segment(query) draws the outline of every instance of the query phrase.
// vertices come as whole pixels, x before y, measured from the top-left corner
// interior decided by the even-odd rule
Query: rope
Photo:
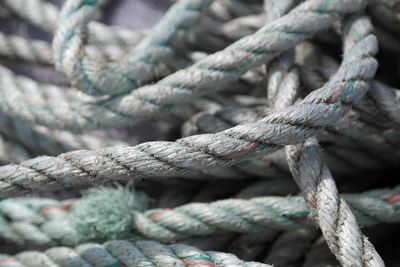
[[[221,266],[256,267],[267,267],[271,265],[253,262],[244,262],[232,254],[219,252],[209,251],[204,252],[194,247],[181,244],[168,245],[168,246],[152,241],[143,241],[131,242],[120,240],[116,240],[100,244],[92,243],[80,245],[74,249],[63,247],[56,247],[49,249],[44,252],[32,251],[21,252],[12,257],[5,255],[0,259],[0,266],[26,267],[43,266],[65,267],[70,266],[88,267],[93,266],[106,266],[110,267],[119,266],[156,266],[165,267],[172,266],[197,266],[212,267]]]
[[[21,17],[32,23],[34,25],[47,32],[54,32],[57,26],[57,22],[60,15],[58,8],[53,4],[47,1],[39,0],[33,0],[28,3],[23,0],[2,0],[3,4],[9,9]],[[103,44],[117,44],[127,46],[136,44],[144,35],[141,31],[132,31],[117,27],[110,27],[97,22],[91,22],[89,26],[90,30],[90,37],[93,41],[91,42],[97,42]]]
[[[0,33],[0,55],[7,57],[19,59],[32,63],[49,64],[53,64],[53,52],[51,47],[48,43],[44,41],[26,38],[16,35],[7,35],[1,32]],[[91,45],[87,47],[87,51],[90,56],[95,56],[99,58],[99,60],[103,60],[117,59],[122,57],[126,53],[126,49],[120,47],[115,45],[109,45],[95,46]]]
[[[124,115],[117,110],[113,110],[107,105],[114,100],[103,100],[95,99],[66,88],[60,88],[53,85],[39,83],[27,77],[21,76],[15,76],[11,71],[4,67],[0,66],[0,91],[2,107],[1,108],[2,112],[16,118],[31,124],[35,124],[44,125],[53,129],[55,128],[78,132],[103,128],[120,127],[131,125],[138,121]],[[169,118],[185,118],[196,113],[200,110],[206,109],[213,110],[215,107],[215,103],[210,103],[205,100],[201,99],[189,105],[176,108],[171,111],[172,115],[160,113],[159,116]],[[14,101],[18,98],[18,102]]]
[[[374,75],[377,63],[372,57],[376,52],[376,39],[371,35],[365,35],[357,42],[345,58],[339,70],[325,86],[311,93],[302,101],[279,112],[272,114],[257,122],[240,125],[217,133],[186,137],[173,142],[154,142],[144,143],[134,147],[117,147],[96,151],[80,151],[63,154],[56,158],[44,156],[21,163],[21,167],[9,165],[0,168],[0,191],[3,196],[25,192],[36,189],[60,188],[60,184],[67,186],[80,184],[101,182],[104,178],[111,179],[124,179],[128,176],[139,177],[156,175],[161,176],[173,176],[210,167],[231,165],[235,161],[273,152],[283,145],[298,143],[313,135],[321,128],[337,121],[346,113],[347,108],[352,102],[361,98],[368,88],[368,80]],[[141,164],[144,160],[148,163],[145,167]],[[22,181],[29,177],[28,184]],[[296,9],[303,7],[308,1]],[[297,13],[292,11],[289,15]]]
[[[116,95],[126,93],[136,88],[170,74],[176,68],[170,65],[178,58],[172,55],[176,53],[171,44],[180,40],[176,38],[180,31],[194,24],[212,1],[208,0],[186,0],[177,2],[144,40],[121,60],[117,62],[102,62],[93,57],[89,57],[85,52],[85,26],[93,17],[97,9],[97,1],[70,0],[66,2],[60,15],[59,24],[53,42],[55,62],[56,68],[66,74],[74,86],[87,93],[95,95]]]
[[[134,202],[128,192],[105,189],[94,191],[80,201],[64,201],[33,199],[12,199],[0,201],[0,212],[4,218],[11,218],[10,223],[3,219],[1,236],[11,242],[23,244],[48,245],[54,244],[75,245],[84,240],[106,240],[112,238],[136,238],[143,237],[168,243],[178,240],[185,240],[190,237],[211,235],[223,232],[245,233],[260,232],[266,229],[295,229],[313,226],[308,219],[309,211],[302,197],[260,197],[248,199],[231,199],[216,201],[208,203],[190,203],[175,208],[157,209],[152,209],[141,212],[144,206],[142,196]],[[383,222],[392,223],[400,221],[400,208],[398,198],[400,188],[389,189],[366,192],[362,194],[342,194],[343,198],[349,203],[360,225],[372,225]],[[73,202],[72,211],[69,210]]]
[[[290,169],[303,194],[308,206],[315,211],[314,217],[322,231],[331,250],[335,254],[342,266],[384,266],[383,262],[373,246],[366,237],[362,235],[353,214],[345,201],[339,198],[334,180],[323,160],[317,143],[313,137],[300,144],[286,147]],[[283,74],[283,80],[278,88],[283,90],[275,90],[281,94],[275,93],[275,108],[290,106],[294,102],[297,97],[298,79],[297,73],[292,73],[288,72]],[[372,26],[367,19],[362,18],[349,22],[349,28],[344,36],[345,41],[344,46],[345,46],[344,57],[356,46],[358,41],[361,40],[371,32]],[[358,38],[354,40],[354,35]]]
[[[0,164],[9,164],[0,167],[0,197],[5,198],[32,192],[31,197],[3,199],[0,203],[0,237],[4,242],[3,251],[17,256],[0,256],[0,266],[224,266],[267,266],[247,260],[257,260],[284,266],[327,266],[338,263],[326,253],[330,250],[342,266],[385,266],[373,243],[386,259],[391,243],[382,246],[382,236],[361,227],[400,221],[400,188],[387,178],[390,168],[398,168],[400,141],[400,98],[396,89],[389,85],[398,81],[398,67],[395,60],[400,9],[398,0],[269,1],[247,0],[177,0],[166,15],[152,30],[136,31],[106,26],[93,20],[99,19],[108,0],[68,0],[61,9],[43,0],[33,0],[29,2],[4,0],[1,17],[12,18],[9,11],[49,34],[54,34],[53,48],[46,42],[12,34],[0,33],[0,54],[6,67],[0,66]],[[44,84],[19,74],[31,71],[14,63],[18,60],[46,69],[53,64],[66,75],[72,87]],[[162,141],[145,142],[129,147],[126,142],[155,130]],[[76,188],[105,184],[111,185],[117,181],[127,182],[127,187],[91,189],[80,198]],[[337,53],[339,34],[342,38],[343,51],[340,65],[332,55]],[[133,179],[150,197],[130,188]],[[322,241],[328,244],[326,251],[317,256]],[[377,27],[375,31],[365,14],[370,14]],[[152,140],[156,134],[150,133],[141,139]],[[32,248],[45,252],[20,252]],[[318,238],[317,225],[325,240]],[[386,225],[392,233],[397,229],[392,225]],[[342,192],[366,192],[355,194],[338,194]],[[395,188],[376,190],[376,186]],[[376,56],[379,42],[382,52]],[[225,254],[209,250],[225,251],[232,254]],[[337,178],[337,187],[330,169]],[[166,120],[154,123],[146,120]],[[292,196],[300,190],[302,196]],[[381,63],[379,72],[376,57]]]
[[[329,26],[333,21],[335,14],[356,11],[365,6],[363,1],[347,1],[337,6],[335,1],[327,5],[318,5],[312,1],[307,1],[293,10],[287,15],[267,25],[254,34],[240,40],[220,52],[209,56],[189,67],[172,74],[153,85],[144,86],[126,95],[101,101],[95,105],[92,103],[75,106],[73,109],[79,110],[79,117],[75,114],[68,111],[68,103],[58,103],[57,107],[46,107],[46,112],[38,114],[31,114],[30,119],[35,118],[35,122],[51,127],[88,129],[111,126],[120,126],[134,123],[147,118],[163,115],[177,109],[174,105],[191,101],[205,94],[210,93],[224,84],[237,78],[250,68],[263,64],[284,50],[300,42],[318,30]],[[297,16],[305,16],[304,25],[297,24]],[[290,28],[292,32],[300,32],[305,34],[285,34],[286,28]],[[49,113],[59,115],[57,120],[49,118]],[[3,101],[8,102],[8,93],[3,96]],[[34,111],[38,113],[40,106],[36,104]],[[249,51],[249,43],[255,44]],[[58,108],[65,105],[62,111]],[[321,23],[314,24],[317,19]],[[27,102],[22,98],[21,103]],[[206,71],[207,67],[211,71]],[[186,77],[191,77],[190,81]],[[25,103],[25,107],[30,105]]]
[[[54,155],[65,152],[78,149],[98,149],[114,145],[127,145],[124,142],[107,138],[101,138],[86,134],[71,134],[70,132],[57,130],[52,130],[45,127],[35,126],[31,126],[5,115],[0,114],[0,133],[10,140],[20,144],[29,151],[34,151],[39,154],[45,154]]]

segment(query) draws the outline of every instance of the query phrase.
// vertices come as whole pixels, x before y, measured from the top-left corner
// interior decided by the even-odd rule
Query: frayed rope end
[[[130,233],[133,222],[132,210],[141,211],[148,209],[149,203],[149,199],[143,192],[135,191],[129,186],[125,187],[119,186],[116,188],[108,188],[106,187],[94,188],[87,190],[81,199],[71,207],[70,219],[73,226],[77,231],[83,240],[99,241],[103,241],[111,239],[118,239],[127,238],[133,234]]]

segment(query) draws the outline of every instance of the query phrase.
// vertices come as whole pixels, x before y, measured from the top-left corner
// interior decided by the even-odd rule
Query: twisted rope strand
[[[188,68],[172,74],[155,84],[142,87],[126,95],[94,103],[85,103],[81,105],[74,105],[73,108],[80,111],[79,117],[75,114],[59,110],[59,102],[56,107],[50,106],[51,114],[58,114],[58,120],[49,118],[49,107],[45,107],[46,112],[35,114],[40,111],[40,105],[36,104],[34,109],[30,109],[32,113],[28,118],[34,117],[36,122],[52,127],[83,129],[122,125],[132,124],[141,120],[155,117],[179,110],[177,106],[191,101],[205,94],[210,93],[230,81],[234,80],[250,68],[263,64],[281,52],[309,37],[316,31],[331,25],[336,14],[346,13],[358,10],[364,6],[364,1],[332,1],[325,5],[318,4],[317,0],[310,0],[300,5],[287,15],[267,25],[254,34],[240,40],[222,51],[207,57]],[[369,68],[359,67],[372,73],[376,64],[367,57],[359,62],[372,66]],[[9,94],[5,94],[3,101],[8,102]],[[287,28],[296,33],[297,34],[287,34]],[[301,18],[302,24],[296,23]],[[371,46],[366,49],[376,49]],[[28,101],[22,97],[21,101]],[[15,110],[17,114],[22,112]],[[253,45],[249,49],[249,44]],[[68,107],[68,103],[63,104]]]
[[[57,22],[60,16],[58,7],[48,1],[40,0],[30,0],[28,3],[23,0],[3,0],[2,2],[7,8],[33,24],[39,28],[51,33],[55,31],[57,26]],[[94,42],[105,44],[116,44],[124,46],[128,46],[133,45],[143,38],[144,33],[140,31],[133,31],[118,27],[112,27],[96,22],[91,22],[89,26],[90,30],[90,39]],[[101,3],[104,1],[98,1]]]
[[[398,127],[399,119],[397,114],[400,107],[400,103],[398,90],[389,86],[382,82],[377,80],[371,80],[370,84],[371,86],[366,98],[363,98],[360,102],[355,104],[355,109],[352,110],[359,114],[359,116],[364,123],[368,123],[370,127],[382,128]],[[328,79],[337,68],[337,64],[336,60],[327,55],[321,54],[319,58],[321,66],[316,67],[314,62],[300,65],[302,82],[304,82],[307,87],[318,88],[323,84],[323,81],[319,81],[319,77],[317,77],[317,71],[325,77],[322,77]],[[310,83],[312,78],[316,84],[312,85]],[[376,121],[380,122],[378,127]],[[354,131],[355,134],[360,131]],[[314,70],[309,69],[314,67]],[[353,122],[354,118],[350,121]],[[389,118],[390,122],[387,122]]]
[[[329,170],[323,161],[322,156],[315,138],[311,138],[298,145],[286,147],[288,158],[289,166],[295,180],[301,189],[307,204],[311,209],[315,210],[313,216],[317,222],[331,250],[339,261],[342,266],[383,266],[385,265],[373,246],[361,232],[353,214],[345,201],[339,198],[334,180]],[[359,18],[348,22],[349,28],[344,36],[345,57],[355,45],[372,31],[372,26],[367,18]],[[289,87],[288,91],[281,102],[293,102],[293,97],[297,92]]]
[[[72,90],[65,88],[60,88],[53,85],[39,83],[27,77],[21,76],[16,76],[7,68],[0,66],[0,92],[1,96],[0,101],[2,103],[1,110],[6,114],[24,121],[30,124],[37,124],[46,126],[53,129],[56,128],[70,131],[81,132],[84,130],[120,127],[131,125],[139,121],[125,115],[116,110],[110,109],[108,104],[112,99],[108,100],[96,99]],[[170,111],[171,115],[159,113],[159,117],[176,118],[186,118],[203,109],[215,110],[215,103],[210,103],[206,100],[200,99],[187,106],[179,107]],[[125,103],[124,106],[132,104]]]
[[[246,200],[242,199],[234,199],[222,200],[209,203],[192,203],[171,209],[153,209],[142,212],[130,209],[132,215],[124,214],[128,229],[133,229],[120,238],[134,238],[140,236],[169,243],[195,236],[203,236],[226,232],[247,233],[264,231],[266,229],[293,229],[306,227],[312,225],[308,219],[310,212],[302,197],[259,197]],[[74,245],[86,239],[98,239],[97,225],[101,224],[99,218],[93,221],[97,213],[96,209],[103,209],[99,206],[93,207],[84,215],[80,214],[73,222],[80,222],[75,226],[70,220],[69,209],[73,203],[75,211],[80,212],[80,201],[66,201],[44,200],[29,198],[25,200],[12,199],[0,201],[0,212],[3,217],[0,234],[6,240],[23,244],[49,245],[53,244]],[[384,222],[393,223],[400,221],[400,204],[399,200],[400,186],[390,190],[377,190],[360,194],[343,194],[342,197],[348,202],[361,225],[372,225]],[[89,238],[86,230],[89,226],[92,231]],[[90,216],[90,221],[83,220],[83,216]],[[109,232],[109,238],[113,238],[113,234]],[[12,219],[9,223],[5,218]],[[121,211],[128,209],[120,207]],[[123,220],[118,218],[118,223]],[[100,234],[104,236],[104,231]]]
[[[298,143],[313,135],[321,128],[337,121],[344,116],[350,104],[363,96],[368,88],[368,80],[372,78],[375,73],[377,64],[373,57],[377,49],[376,37],[368,34],[353,46],[351,53],[347,53],[339,70],[325,86],[311,93],[301,102],[269,116],[257,122],[240,125],[215,134],[208,134],[186,137],[173,142],[154,142],[144,143],[134,147],[117,147],[96,151],[79,151],[63,154],[58,157],[41,157],[24,162],[19,165],[8,165],[0,168],[0,191],[2,196],[20,193],[38,189],[44,190],[52,188],[59,188],[62,184],[69,186],[80,184],[97,183],[106,179],[125,179],[129,177],[160,176],[174,176],[211,167],[232,165],[236,161],[252,157],[269,154],[284,145]],[[146,161],[146,165],[141,164]]]
[[[264,260],[283,265],[323,266],[333,264],[312,254],[306,257],[307,248],[317,237],[315,223],[321,228],[326,243],[342,266],[385,266],[372,243],[376,244],[386,260],[389,244],[381,247],[382,240],[368,228],[364,231],[373,242],[364,237],[359,225],[400,222],[400,188],[374,190],[359,194],[339,194],[333,177],[327,166],[333,163],[340,174],[339,184],[342,191],[370,190],[377,183],[383,186],[393,184],[383,172],[376,176],[366,170],[381,170],[398,165],[400,155],[399,98],[396,90],[373,78],[378,65],[375,59],[378,40],[384,51],[378,57],[386,60],[377,76],[382,81],[396,81],[397,65],[389,53],[397,51],[394,25],[400,14],[398,0],[306,0],[265,1],[263,14],[260,0],[184,0],[177,2],[158,25],[151,31],[136,32],[105,26],[91,20],[102,15],[99,7],[109,0],[67,0],[62,10],[43,0],[33,0],[25,5],[20,1],[0,0],[7,9],[55,35],[53,52],[46,42],[0,33],[0,56],[41,64],[55,63],[78,88],[67,88],[39,83],[27,77],[14,75],[9,69],[0,66],[0,160],[18,162],[0,167],[0,198],[37,191],[129,181],[127,187],[89,189],[80,199],[58,200],[32,197],[0,200],[0,236],[7,252],[33,248],[46,252],[25,251],[14,256],[0,255],[0,266],[34,267],[39,266],[102,266],[106,267],[147,266],[267,266],[247,260]],[[167,141],[147,142],[131,147],[125,145],[103,148],[110,140],[106,137],[117,135],[122,139],[140,127],[124,128],[122,132],[106,131],[81,134],[85,131],[133,125],[141,120],[168,119],[150,128],[161,127]],[[375,18],[381,28],[373,36],[371,23],[363,15],[367,11],[378,17],[386,13],[388,18]],[[340,66],[332,56],[338,46],[337,33],[342,33],[343,55]],[[151,178],[149,182],[141,182],[137,185],[158,201],[132,189],[132,179]],[[169,123],[190,119],[183,127],[184,137],[177,140],[177,125]],[[249,186],[252,180],[214,180],[214,178],[255,178],[251,176],[267,177]],[[50,196],[61,199],[76,191],[68,189]],[[61,17],[59,25],[43,25]],[[77,150],[59,154],[63,151],[85,147],[89,150]],[[178,241],[186,244],[163,245],[157,242],[174,243]],[[317,140],[328,150],[324,156]],[[47,155],[25,160],[20,160],[42,153]],[[303,196],[290,196],[298,191],[297,184]],[[296,181],[287,179],[287,169]],[[28,70],[18,65],[17,72]],[[397,228],[393,225],[386,225],[394,232]],[[213,249],[230,253],[208,252]],[[263,97],[267,81],[267,98]],[[220,199],[233,196],[239,199]],[[310,261],[311,256],[321,262]],[[106,242],[102,245],[88,242]]]
[[[0,55],[7,57],[16,58],[32,63],[47,64],[53,64],[53,53],[52,48],[50,44],[44,41],[31,39],[16,35],[7,35],[1,32],[0,33]],[[126,53],[126,49],[122,47],[114,45],[109,45],[95,46],[91,45],[87,47],[87,51],[90,56],[96,56],[102,60],[117,59],[122,57]]]
[[[98,6],[96,1],[89,2],[81,0],[68,0],[63,7],[53,42],[55,64],[56,68],[67,75],[73,86],[89,94],[96,95],[116,95],[126,93],[136,88],[170,74],[175,69],[170,65],[180,57],[172,56],[177,53],[172,46],[172,42],[178,42],[177,38],[182,30],[194,24],[210,4],[212,0],[185,0],[177,2],[143,41],[118,62],[102,62],[93,57],[89,57],[85,51],[85,26],[92,19]]]
[[[56,247],[49,249],[44,252],[32,251],[22,252],[17,254],[13,257],[3,255],[0,260],[0,266],[4,267],[8,266],[23,267],[46,266],[63,267],[78,266],[76,267],[107,266],[128,266],[132,267],[147,266],[161,267],[176,266],[182,267],[186,266],[213,267],[221,266],[256,267],[267,267],[271,265],[254,262],[245,262],[239,259],[234,255],[226,253],[210,251],[204,252],[194,247],[181,244],[168,245],[168,246],[152,241],[138,241],[134,243],[121,240],[115,240],[100,244],[92,243],[80,245],[74,249],[63,247]]]

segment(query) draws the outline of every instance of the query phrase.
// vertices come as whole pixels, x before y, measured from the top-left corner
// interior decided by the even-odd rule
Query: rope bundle
[[[0,33],[0,163],[0,218],[0,237],[5,243],[0,266],[271,266],[331,266],[338,263],[345,266],[396,266],[396,255],[379,254],[381,243],[390,242],[400,220],[400,187],[390,179],[398,168],[400,140],[400,93],[394,86],[399,81],[398,48],[399,4],[397,0],[374,1],[361,0],[303,1],[181,0],[174,3],[162,19],[150,30],[135,31],[98,22],[109,1],[93,0],[66,0],[61,9],[49,2],[41,0],[16,1],[2,0],[0,4],[9,20],[22,19],[52,37],[53,43],[16,34]],[[16,62],[53,67],[67,78],[69,85],[44,83],[15,69]],[[88,190],[81,198],[60,200],[61,196],[41,197],[54,192],[77,196],[79,189],[89,186],[100,187]],[[378,235],[372,226],[384,224],[391,226]],[[37,194],[32,197],[22,197],[27,193]],[[158,137],[149,136],[152,130]]]

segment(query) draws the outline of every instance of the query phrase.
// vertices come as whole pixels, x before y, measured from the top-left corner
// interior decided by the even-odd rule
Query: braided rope
[[[127,126],[139,121],[120,113],[118,110],[109,109],[108,103],[114,100],[100,100],[87,96],[66,88],[60,88],[53,85],[43,84],[24,76],[16,76],[7,68],[0,66],[0,92],[1,96],[0,101],[2,104],[1,108],[2,112],[31,124],[36,124],[48,126],[50,128],[57,128],[70,131],[81,132],[84,130]],[[171,111],[171,115],[159,113],[159,117],[176,118],[186,118],[204,109],[213,110],[220,106],[206,100],[200,99],[187,106],[179,107]]]
[[[80,245],[74,249],[63,247],[56,247],[49,249],[44,252],[32,251],[21,252],[12,257],[4,255],[0,258],[0,267],[23,267],[46,266],[62,267],[73,266],[81,267],[100,266],[107,266],[111,267],[118,266],[157,266],[161,267],[176,266],[197,266],[212,267],[221,266],[256,267],[267,267],[271,265],[253,262],[244,262],[233,255],[228,253],[216,252],[210,251],[204,252],[194,247],[181,244],[168,245],[168,246],[152,241],[143,241],[131,242],[120,240],[115,240],[100,244],[92,243]]]

